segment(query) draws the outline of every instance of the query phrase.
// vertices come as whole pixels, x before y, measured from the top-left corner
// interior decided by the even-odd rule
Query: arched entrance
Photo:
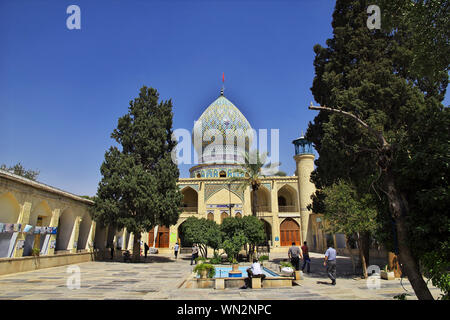
[[[183,196],[182,207],[183,212],[190,212],[197,213],[198,211],[198,195],[196,191],[192,188],[188,186],[188,187],[183,188],[181,192]]]
[[[221,224],[225,218],[229,217],[228,213],[224,211],[221,213]]]
[[[289,185],[285,185],[279,189],[277,193],[278,203],[278,211],[281,212],[298,212],[297,201],[296,202],[297,197],[297,193],[295,189]]]
[[[164,226],[158,226],[157,234],[154,248],[168,248],[169,246],[169,233],[170,231],[168,227]],[[149,247],[153,247],[153,243],[155,238],[155,228],[153,228],[149,233],[149,240],[148,238]]]
[[[178,232],[178,240],[180,241],[179,245],[181,246],[179,247],[191,247],[192,245],[193,244],[189,241],[185,239],[183,231],[184,226],[184,222],[180,224],[177,230]]]
[[[287,218],[281,223],[280,228],[280,238],[281,246],[291,246],[292,242],[295,242],[296,245],[300,245],[300,228],[298,223],[292,219],[291,218]]]
[[[19,204],[15,198],[10,192],[0,195],[0,222],[8,224],[14,224],[18,223],[19,216],[20,212],[20,208]],[[14,247],[15,241],[18,233],[8,232],[0,232],[0,258],[4,257],[8,257],[12,254],[12,250]]]
[[[61,251],[70,250],[73,248],[69,248],[70,242],[72,235],[74,227],[75,221],[75,214],[69,209],[64,210],[59,219],[56,241],[56,251]]]
[[[214,221],[214,213],[210,212],[207,214],[207,220]]]
[[[79,232],[77,244],[77,249],[80,250],[86,250],[88,246],[88,238],[91,230],[92,220],[89,214],[87,212],[83,217],[80,224],[79,228]]]
[[[261,220],[264,224],[264,229],[266,237],[265,242],[266,245],[272,245],[272,229],[270,225],[267,221],[263,220]]]
[[[31,213],[28,224],[33,226],[46,227],[50,226],[51,215],[52,215],[50,207],[46,201],[42,201],[37,205]],[[46,254],[49,239],[51,235],[31,234],[27,234],[25,240],[23,254],[23,256],[28,256],[32,255],[32,249],[38,249],[42,254]],[[46,248],[43,248],[45,240],[47,244]]]

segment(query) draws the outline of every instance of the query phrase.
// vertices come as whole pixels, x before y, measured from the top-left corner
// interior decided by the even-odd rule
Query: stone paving
[[[303,280],[299,281],[299,285],[287,288],[266,288],[256,290],[231,288],[223,290],[207,289],[189,289],[183,288],[183,282],[192,274],[192,267],[188,255],[183,255],[177,260],[165,255],[150,255],[145,263],[125,263],[117,261],[90,262],[78,264],[81,272],[81,288],[72,290],[68,289],[66,283],[70,275],[67,271],[68,266],[64,266],[8,275],[0,276],[0,299],[66,300],[129,299],[138,300],[145,299],[210,300],[309,300],[375,299],[392,300],[394,296],[404,293],[411,294],[406,299],[416,299],[412,288],[407,279],[403,279],[402,284],[399,279],[387,281],[381,279],[381,289],[367,289],[366,281],[351,275],[351,263],[348,257],[338,257],[337,266],[337,286],[332,286],[326,275],[322,255],[311,253],[312,262],[310,274],[305,274]],[[286,257],[280,254],[271,254],[271,264]],[[440,295],[440,291],[430,285],[430,289],[435,299]]]

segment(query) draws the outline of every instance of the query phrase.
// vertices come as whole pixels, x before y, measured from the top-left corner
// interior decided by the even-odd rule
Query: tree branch
[[[311,104],[308,108],[311,110],[328,111],[342,114],[355,120],[362,126],[367,129],[368,129],[369,132],[373,134],[380,144],[382,148],[385,148],[389,146],[382,133],[381,132],[374,129],[358,117],[354,115],[351,113],[337,109],[330,108],[325,106],[313,106],[312,101]]]

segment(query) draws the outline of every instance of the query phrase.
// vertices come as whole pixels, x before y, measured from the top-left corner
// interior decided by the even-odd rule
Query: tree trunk
[[[133,242],[133,252],[132,256],[133,262],[139,262],[140,260],[140,242],[141,236],[140,232],[133,232],[134,237]]]
[[[253,216],[257,217],[257,189],[253,189],[252,192],[253,192],[252,203],[252,212]]]
[[[363,246],[362,242],[363,242],[359,232],[357,233],[358,249],[360,257],[362,270],[363,274],[363,276],[366,280],[368,277],[367,270],[367,266],[364,253]]]
[[[406,221],[406,215],[408,208],[406,201],[402,195],[397,190],[395,186],[393,174],[390,167],[388,166],[385,173],[386,173],[385,183],[387,188],[387,193],[391,214],[396,224],[399,252],[398,256],[402,270],[405,272],[411,284],[418,299],[423,300],[434,300],[420,272],[419,267],[410,249],[408,242],[408,233]]]
[[[369,232],[363,232],[361,235],[361,240],[363,253],[365,258],[366,265],[370,265],[370,250],[371,240],[371,236]]]

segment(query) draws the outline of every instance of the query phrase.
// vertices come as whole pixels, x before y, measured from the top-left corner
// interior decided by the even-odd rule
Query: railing
[[[296,212],[296,207],[294,206],[280,206],[278,207],[279,211],[280,212]]]
[[[269,212],[271,211],[270,206],[258,206],[257,205],[256,210],[258,213],[263,212]]]
[[[181,208],[183,212],[196,213],[198,212],[198,207],[183,207]]]

